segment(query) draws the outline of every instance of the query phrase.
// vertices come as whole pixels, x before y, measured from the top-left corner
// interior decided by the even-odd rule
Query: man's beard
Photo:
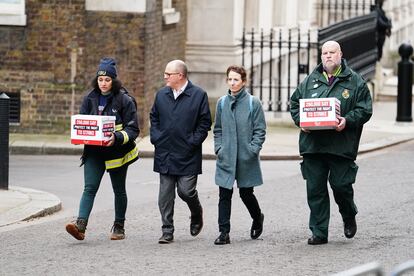
[[[329,64],[324,64],[323,66],[326,72],[330,74],[333,74],[336,69],[337,69],[339,65],[333,62],[329,62]]]

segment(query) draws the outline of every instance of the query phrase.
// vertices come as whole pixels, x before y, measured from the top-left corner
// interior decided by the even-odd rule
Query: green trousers
[[[353,160],[329,154],[308,154],[303,156],[303,161],[301,164],[301,169],[303,177],[306,181],[307,189],[307,199],[310,211],[309,227],[315,237],[328,238],[328,233],[330,214],[330,203],[327,185],[328,180],[333,192],[333,194],[343,220],[355,217],[358,211],[354,201],[354,193],[352,185],[355,181],[358,167]]]
[[[98,156],[89,155],[85,160],[84,167],[84,190],[81,198],[78,218],[80,218],[88,220],[90,214],[94,203],[94,200],[100,186],[101,181],[106,169],[104,160]],[[114,194],[115,216],[115,222],[124,222],[127,205],[126,180],[128,166],[125,165],[117,170],[109,172],[110,177]]]

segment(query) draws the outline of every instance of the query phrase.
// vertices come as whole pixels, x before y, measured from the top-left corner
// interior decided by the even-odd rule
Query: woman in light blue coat
[[[240,66],[230,66],[227,70],[227,82],[229,89],[228,94],[220,98],[217,104],[215,117],[214,136],[215,152],[217,156],[215,181],[219,188],[219,210],[218,221],[220,234],[214,243],[218,245],[231,243],[229,235],[230,229],[231,202],[233,191],[233,186],[236,181],[241,199],[246,206],[253,220],[250,232],[251,239],[256,239],[262,234],[264,216],[260,208],[257,200],[254,194],[254,187],[262,184],[263,182],[260,164],[259,153],[265,140],[266,126],[263,109],[260,100],[248,93],[245,88],[246,80],[246,72],[244,68]]]

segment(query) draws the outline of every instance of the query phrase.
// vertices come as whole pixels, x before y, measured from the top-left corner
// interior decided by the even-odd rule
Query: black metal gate
[[[289,101],[291,92],[303,79],[316,64],[318,49],[317,34],[316,30],[301,30],[297,28],[289,29],[272,29],[266,35],[263,30],[257,34],[253,29],[248,32],[244,31],[242,39],[242,63],[249,71],[249,90],[260,98],[266,110],[271,111],[284,111],[289,110]]]
[[[249,90],[261,99],[264,109],[268,111],[289,111],[289,102],[291,94],[297,86],[320,61],[320,45],[329,40],[334,40],[340,42],[344,58],[348,61],[348,65],[369,80],[374,75],[377,56],[376,39],[376,17],[375,13],[364,15],[341,21],[322,29],[316,29],[302,30],[298,28],[284,29],[272,29],[265,34],[263,30],[259,33],[252,30],[243,32],[242,43],[242,64],[249,72]]]

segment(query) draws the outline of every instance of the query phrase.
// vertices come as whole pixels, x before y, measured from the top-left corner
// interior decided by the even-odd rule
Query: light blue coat
[[[239,188],[254,187],[262,184],[263,180],[260,165],[259,153],[265,140],[266,128],[266,124],[261,103],[259,99],[249,95],[247,91],[243,88],[235,97],[229,94],[218,101],[215,115],[214,136],[214,140],[215,152],[217,156],[215,180],[216,184],[227,189],[232,189],[235,179]],[[251,107],[250,105],[250,97],[252,97]],[[224,100],[224,104],[220,102]]]

